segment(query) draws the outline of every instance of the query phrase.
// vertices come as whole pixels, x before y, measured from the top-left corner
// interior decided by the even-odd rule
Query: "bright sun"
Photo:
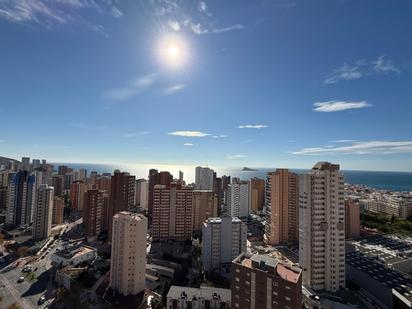
[[[158,56],[163,64],[169,67],[174,68],[182,67],[188,60],[188,53],[187,44],[185,40],[181,37],[174,35],[166,35],[160,39],[158,44],[157,51]]]

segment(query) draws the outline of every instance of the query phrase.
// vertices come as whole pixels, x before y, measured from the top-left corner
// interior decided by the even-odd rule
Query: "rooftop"
[[[300,277],[302,272],[301,268],[292,264],[284,262],[266,255],[251,254],[247,253],[243,253],[234,260],[233,263],[236,263],[248,268],[255,269],[277,275],[286,280],[293,283],[297,283]]]
[[[211,287],[206,287],[202,286],[199,288],[193,288],[189,287],[177,286],[172,285],[167,295],[167,298],[178,299],[186,299],[190,300],[199,298],[211,300],[214,299],[218,299],[224,302],[231,302],[231,289],[226,289]]]
[[[398,271],[387,268],[375,258],[368,256],[363,253],[359,251],[354,251],[346,253],[346,263],[369,276],[380,283],[386,286],[387,288],[396,290],[397,292],[410,301],[412,301],[412,278]]]
[[[73,259],[87,253],[91,252],[96,251],[95,249],[87,246],[81,245],[75,245],[77,246],[67,248],[63,250],[57,251],[55,253],[56,255],[68,260]]]

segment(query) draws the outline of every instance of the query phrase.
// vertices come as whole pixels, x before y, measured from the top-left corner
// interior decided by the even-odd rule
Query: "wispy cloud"
[[[365,101],[354,102],[350,101],[326,101],[324,102],[318,102],[314,103],[314,111],[319,112],[336,112],[348,110],[353,109],[359,109],[372,106]]]
[[[228,136],[229,135],[222,134],[220,135],[214,135],[211,137],[217,139],[222,138],[227,138]]]
[[[164,94],[167,95],[173,94],[182,90],[187,86],[184,84],[176,84],[178,85],[174,85],[169,87],[165,89]]]
[[[237,160],[242,159],[247,157],[246,155],[240,154],[228,154],[230,155],[226,155],[226,159],[231,160]]]
[[[345,81],[356,80],[368,76],[380,74],[400,74],[400,69],[394,64],[392,60],[388,59],[383,55],[374,60],[370,61],[362,60],[357,60],[354,64],[350,64],[344,63],[343,66],[335,70],[328,76],[323,80],[324,84],[335,84],[341,81]]]
[[[359,66],[355,65],[356,66],[351,66],[345,63],[342,67],[336,70],[328,77],[324,80],[325,85],[326,84],[333,84],[337,83],[341,80],[353,80],[361,78],[364,75],[361,71]]]
[[[24,24],[25,23],[32,23],[45,25],[49,26],[55,24],[66,24],[72,22],[79,21],[88,24],[87,19],[81,19],[77,11],[88,9],[102,14],[107,13],[117,18],[121,17],[123,14],[112,0],[101,1],[93,0],[57,0],[53,1],[47,0],[0,0],[0,18],[3,18],[11,22]]]
[[[190,147],[194,146],[194,144],[190,143],[185,143],[182,145]]]
[[[266,128],[269,126],[261,124],[257,124],[255,125],[240,125],[236,128],[241,129],[259,129]]]
[[[209,32],[207,28],[205,28],[199,23],[190,23],[190,28],[195,34],[200,35],[205,34]]]
[[[168,135],[184,137],[204,137],[212,135],[204,132],[198,131],[175,131],[173,132],[169,132],[167,133]]]
[[[383,56],[379,56],[378,59],[372,62],[373,64],[373,69],[378,73],[382,73],[387,74],[392,73],[399,74],[400,72],[400,70],[394,65],[392,60],[388,59],[384,59],[386,58]]]
[[[123,87],[114,88],[104,93],[104,98],[115,101],[120,101],[129,99],[141,93],[149,87],[155,82],[156,74],[152,73],[147,75],[140,77],[131,82],[127,85]]]
[[[179,31],[183,29],[186,29],[197,35],[214,34],[219,34],[233,31],[242,30],[246,27],[242,24],[236,24],[225,26],[216,26],[219,24],[214,17],[206,2],[204,1],[199,1],[197,5],[197,10],[189,12],[185,11],[183,6],[180,1],[170,0],[151,0],[150,3],[152,7],[154,14],[158,17],[166,21],[166,25],[174,31]]]
[[[179,31],[181,28],[180,24],[179,22],[175,20],[172,20],[168,22],[169,27],[173,30],[175,31]]]
[[[299,155],[323,155],[327,154],[331,155],[340,154],[384,154],[407,153],[412,153],[412,141],[368,141],[364,142],[354,142],[349,145],[345,146],[333,147],[328,146],[308,148],[304,148],[298,151],[291,152],[294,154]]]
[[[233,25],[221,28],[216,28],[211,30],[211,31],[209,32],[218,34],[233,31],[238,30],[242,30],[246,28],[244,25],[240,24],[235,24]]]
[[[331,143],[347,143],[356,142],[357,140],[346,139],[342,139],[340,140],[336,140],[328,141]]]
[[[130,138],[146,135],[153,133],[150,131],[139,131],[137,132],[133,132],[122,134],[123,137]]]

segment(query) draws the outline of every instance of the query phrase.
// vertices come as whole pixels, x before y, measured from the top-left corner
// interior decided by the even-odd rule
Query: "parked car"
[[[46,298],[43,294],[38,301],[39,306],[40,305],[43,304],[46,300]]]
[[[20,276],[17,281],[17,283],[20,283],[24,281],[24,277],[22,276]]]

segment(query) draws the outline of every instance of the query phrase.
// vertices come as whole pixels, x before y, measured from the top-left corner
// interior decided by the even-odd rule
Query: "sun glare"
[[[185,40],[181,37],[175,36],[169,35],[171,36],[165,36],[160,39],[158,47],[158,55],[162,63],[167,66],[172,68],[176,68],[181,67],[187,63],[188,57],[188,53],[187,44]]]

